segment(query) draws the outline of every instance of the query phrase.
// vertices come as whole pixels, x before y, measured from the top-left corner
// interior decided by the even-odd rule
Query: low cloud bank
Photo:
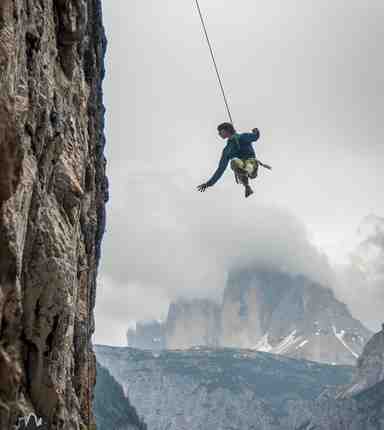
[[[202,194],[190,189],[190,183],[177,181],[175,177],[168,177],[169,183],[164,185],[164,178],[147,188],[137,187],[133,181],[140,181],[140,172],[135,173],[130,171],[132,186],[127,194],[132,201],[141,201],[140,206],[129,206],[129,202],[123,200],[111,209],[109,223],[104,246],[97,305],[97,319],[100,333],[109,320],[115,324],[127,326],[130,320],[165,317],[169,301],[179,298],[208,298],[220,300],[228,271],[232,268],[251,265],[265,269],[284,271],[295,274],[303,274],[325,285],[332,284],[333,273],[326,256],[312,245],[304,225],[294,216],[282,208],[258,205],[256,198],[251,202],[239,196],[241,188],[221,186]],[[174,189],[175,197],[171,200],[168,188]],[[133,195],[140,188],[141,197]],[[129,183],[129,177],[120,182]]]
[[[109,223],[110,227],[104,242],[101,277],[99,284],[97,315],[98,333],[102,338],[108,335],[108,326],[114,324],[125,330],[119,335],[123,344],[128,321],[165,318],[170,301],[180,298],[209,298],[220,301],[228,271],[234,268],[245,266],[304,275],[320,284],[333,288],[337,296],[349,306],[353,314],[375,331],[379,326],[380,306],[384,301],[382,290],[382,277],[372,278],[373,274],[382,273],[380,264],[383,248],[379,231],[365,222],[365,235],[349,265],[342,267],[332,267],[325,254],[314,245],[304,224],[290,212],[281,208],[258,204],[256,195],[253,201],[238,197],[241,189],[227,183],[205,193],[197,193],[191,184],[193,179],[185,177],[181,180],[176,170],[173,175],[162,175],[162,170],[149,165],[144,174],[140,169],[129,169],[120,173],[124,176],[118,183],[130,184],[128,191],[118,190],[121,199],[111,210]],[[368,273],[357,264],[357,255],[363,256],[367,254],[367,248],[376,250],[376,256]],[[150,186],[144,187],[143,176],[148,185],[148,174],[154,175]],[[140,201],[140,205],[129,205],[129,201],[124,200],[124,194],[133,202]]]

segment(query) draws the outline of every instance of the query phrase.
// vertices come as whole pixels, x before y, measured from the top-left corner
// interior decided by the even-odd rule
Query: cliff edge
[[[91,428],[94,422],[91,406],[95,376],[95,358],[91,343],[94,326],[93,310],[95,303],[96,281],[101,241],[105,226],[105,203],[108,199],[108,187],[105,170],[103,123],[104,111],[101,86],[104,73],[103,61],[106,44],[103,27],[100,0],[1,0],[0,7],[0,429],[13,429],[19,418],[34,413],[41,418],[50,430]]]

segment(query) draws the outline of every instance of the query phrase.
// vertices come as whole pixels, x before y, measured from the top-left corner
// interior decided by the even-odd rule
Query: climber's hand
[[[202,183],[204,184],[201,184],[197,187],[198,191],[202,192],[207,191],[205,190],[209,187],[207,183]]]

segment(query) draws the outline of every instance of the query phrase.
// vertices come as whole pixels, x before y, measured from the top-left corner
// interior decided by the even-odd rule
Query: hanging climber
[[[249,197],[253,192],[248,180],[257,177],[259,165],[268,169],[272,168],[268,165],[264,164],[257,160],[252,143],[259,139],[260,134],[258,129],[254,128],[251,133],[237,133],[231,123],[223,123],[218,126],[219,135],[224,139],[227,139],[227,143],[222,152],[222,155],[218,167],[212,177],[206,182],[196,188],[203,193],[207,188],[212,186],[220,179],[231,159],[230,167],[234,172],[236,183],[242,184],[245,188],[245,197]]]

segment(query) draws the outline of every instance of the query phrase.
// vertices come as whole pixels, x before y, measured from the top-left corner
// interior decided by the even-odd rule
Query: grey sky
[[[251,199],[245,200],[229,169],[217,185],[201,195],[194,188],[213,174],[224,143],[216,136],[216,125],[227,118],[192,0],[126,2],[114,0],[104,3],[104,16],[109,42],[105,88],[105,102],[107,109],[107,152],[111,194],[98,293],[96,320],[96,342],[122,344],[128,320],[164,316],[169,300],[181,295],[206,295],[216,297],[223,284],[227,266],[245,258],[294,271],[307,271],[311,276],[323,279],[331,276],[323,252],[334,262],[342,262],[350,240],[363,217],[371,213],[384,214],[384,201],[380,185],[383,181],[384,127],[381,118],[384,96],[384,69],[382,55],[384,6],[381,1],[324,1],[242,0],[224,3],[218,0],[200,0],[228,92],[236,126],[242,132],[258,126],[262,136],[256,147],[259,157],[273,165],[273,172],[261,174]]]

